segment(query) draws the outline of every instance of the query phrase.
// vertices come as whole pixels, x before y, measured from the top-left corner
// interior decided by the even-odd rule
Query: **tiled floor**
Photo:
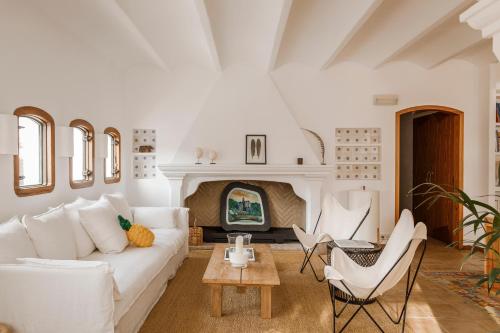
[[[445,286],[432,282],[421,275],[417,280],[408,310],[407,318],[409,326],[417,332],[500,332],[500,328],[495,319],[484,309],[470,300],[448,290]],[[427,271],[432,272],[459,271],[462,264],[463,257],[466,252],[446,247],[446,244],[430,239],[428,243],[427,252],[421,268],[423,272]],[[462,270],[470,272],[481,272],[483,268],[482,254],[477,253],[464,264]],[[400,294],[392,293],[384,296],[385,302],[393,307],[401,307]],[[398,288],[403,288],[405,284],[400,284]]]

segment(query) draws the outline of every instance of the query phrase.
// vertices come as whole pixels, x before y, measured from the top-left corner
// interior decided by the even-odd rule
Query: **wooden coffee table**
[[[238,287],[239,292],[244,292],[246,287],[256,287],[260,288],[261,298],[261,318],[266,319],[271,319],[271,288],[280,284],[280,280],[269,245],[263,244],[251,244],[255,251],[256,261],[248,263],[248,267],[244,269],[236,268],[231,267],[230,261],[224,261],[224,251],[228,244],[216,244],[206,270],[203,277],[202,282],[210,285],[211,289],[211,315],[219,318],[222,314],[222,294],[223,286],[234,286]]]

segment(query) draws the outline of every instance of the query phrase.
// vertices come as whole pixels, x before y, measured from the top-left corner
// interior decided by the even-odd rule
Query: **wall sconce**
[[[95,141],[96,157],[99,158],[104,159],[109,158],[110,153],[108,150],[107,140],[107,136],[104,134],[96,134],[95,137]]]
[[[17,116],[6,114],[0,114],[0,155],[18,155],[18,121]]]
[[[74,153],[74,127],[70,127],[56,126],[56,157],[73,157]]]

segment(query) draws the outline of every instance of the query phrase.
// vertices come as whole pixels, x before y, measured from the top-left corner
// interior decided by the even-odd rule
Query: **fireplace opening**
[[[281,243],[289,241],[297,241],[291,225],[296,224],[304,229],[306,218],[306,204],[304,200],[295,194],[291,185],[287,183],[280,182],[253,180],[229,180],[225,181],[209,181],[200,183],[196,191],[185,199],[185,206],[190,208],[190,225],[194,225],[196,218],[196,225],[203,227],[204,242],[227,242],[227,233],[237,231],[248,232],[252,234],[252,242],[274,243]]]

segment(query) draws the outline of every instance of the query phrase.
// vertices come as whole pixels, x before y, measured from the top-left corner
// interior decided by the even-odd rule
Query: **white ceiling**
[[[459,58],[474,62],[481,61],[494,61],[490,43],[486,44],[481,39],[480,33],[459,22],[458,15],[473,4],[473,0],[250,0],[45,0],[22,0],[32,3],[50,19],[115,64],[124,68],[145,63],[157,66],[166,70],[186,66],[198,66],[217,71],[236,64],[245,64],[271,71],[287,63],[298,63],[324,70],[340,61],[354,61],[372,68],[377,68],[391,61],[408,61],[426,68],[432,68],[450,59]]]

